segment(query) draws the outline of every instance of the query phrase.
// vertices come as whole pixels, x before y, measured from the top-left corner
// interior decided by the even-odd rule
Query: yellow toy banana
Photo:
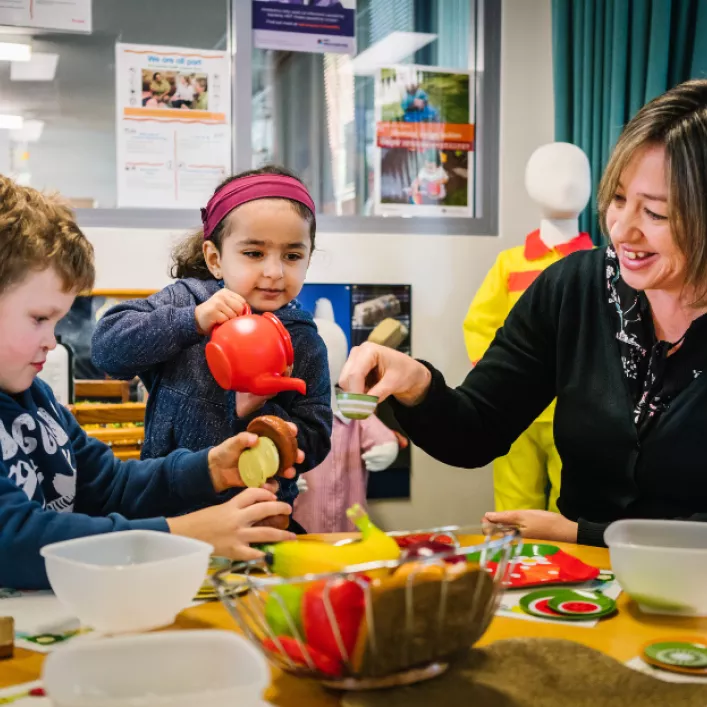
[[[296,577],[308,574],[315,574],[339,571],[349,566],[372,562],[394,560],[399,559],[401,552],[395,540],[374,525],[367,514],[358,503],[347,510],[347,516],[363,534],[361,540],[349,544],[338,546],[324,542],[304,540],[286,541],[267,547],[267,560],[275,574],[287,578]],[[366,573],[372,577],[376,576],[380,571]]]

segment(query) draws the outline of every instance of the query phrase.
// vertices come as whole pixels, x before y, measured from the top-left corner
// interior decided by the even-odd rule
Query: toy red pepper
[[[352,655],[365,612],[365,600],[363,588],[354,580],[339,579],[334,581],[313,583],[302,596],[301,615],[306,639],[309,644],[323,653],[339,661]],[[327,612],[326,603],[327,598],[331,605],[334,620],[338,628],[346,656],[343,656]]]
[[[303,644],[316,669],[323,674],[334,677],[340,677],[343,671],[342,663],[321,652],[309,645]],[[277,636],[278,640],[287,656],[297,665],[306,668],[310,667],[304,652],[300,644],[295,638],[287,636]],[[263,642],[263,648],[270,653],[278,654],[282,654],[276,642],[272,639],[267,638]]]

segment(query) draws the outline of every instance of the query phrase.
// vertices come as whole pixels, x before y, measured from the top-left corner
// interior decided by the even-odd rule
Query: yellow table
[[[479,645],[485,645],[497,640],[515,637],[537,637],[569,639],[597,649],[621,661],[626,661],[638,655],[643,644],[653,638],[664,636],[682,636],[707,635],[707,618],[681,618],[642,614],[631,600],[623,593],[618,600],[618,615],[602,621],[594,628],[580,628],[567,623],[549,624],[496,616]],[[311,707],[336,707],[340,703],[338,695],[318,686],[315,682],[293,677],[276,668],[272,668],[272,683],[265,696],[267,700],[280,707],[292,707],[304,705]],[[183,612],[173,628],[185,629],[212,628],[238,630],[234,622],[220,602],[210,602]],[[0,688],[35,680],[40,677],[43,655],[17,648],[14,659],[0,663]],[[564,549],[588,563],[601,568],[609,568],[609,554],[606,549],[556,543]]]

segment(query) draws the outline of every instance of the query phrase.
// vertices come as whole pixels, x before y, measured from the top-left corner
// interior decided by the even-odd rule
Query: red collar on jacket
[[[530,261],[539,259],[550,253],[553,249],[548,248],[546,244],[540,239],[540,230],[537,229],[526,236],[524,252],[525,258]],[[578,251],[592,249],[594,245],[588,233],[582,232],[569,242],[559,245],[554,248],[558,253],[564,257]]]

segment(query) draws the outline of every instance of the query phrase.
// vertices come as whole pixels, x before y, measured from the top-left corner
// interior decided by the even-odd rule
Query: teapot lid
[[[292,366],[294,362],[294,352],[291,337],[286,328],[278,317],[270,312],[263,313],[263,316],[271,321],[275,326],[278,331],[285,346],[286,360],[287,366]]]

